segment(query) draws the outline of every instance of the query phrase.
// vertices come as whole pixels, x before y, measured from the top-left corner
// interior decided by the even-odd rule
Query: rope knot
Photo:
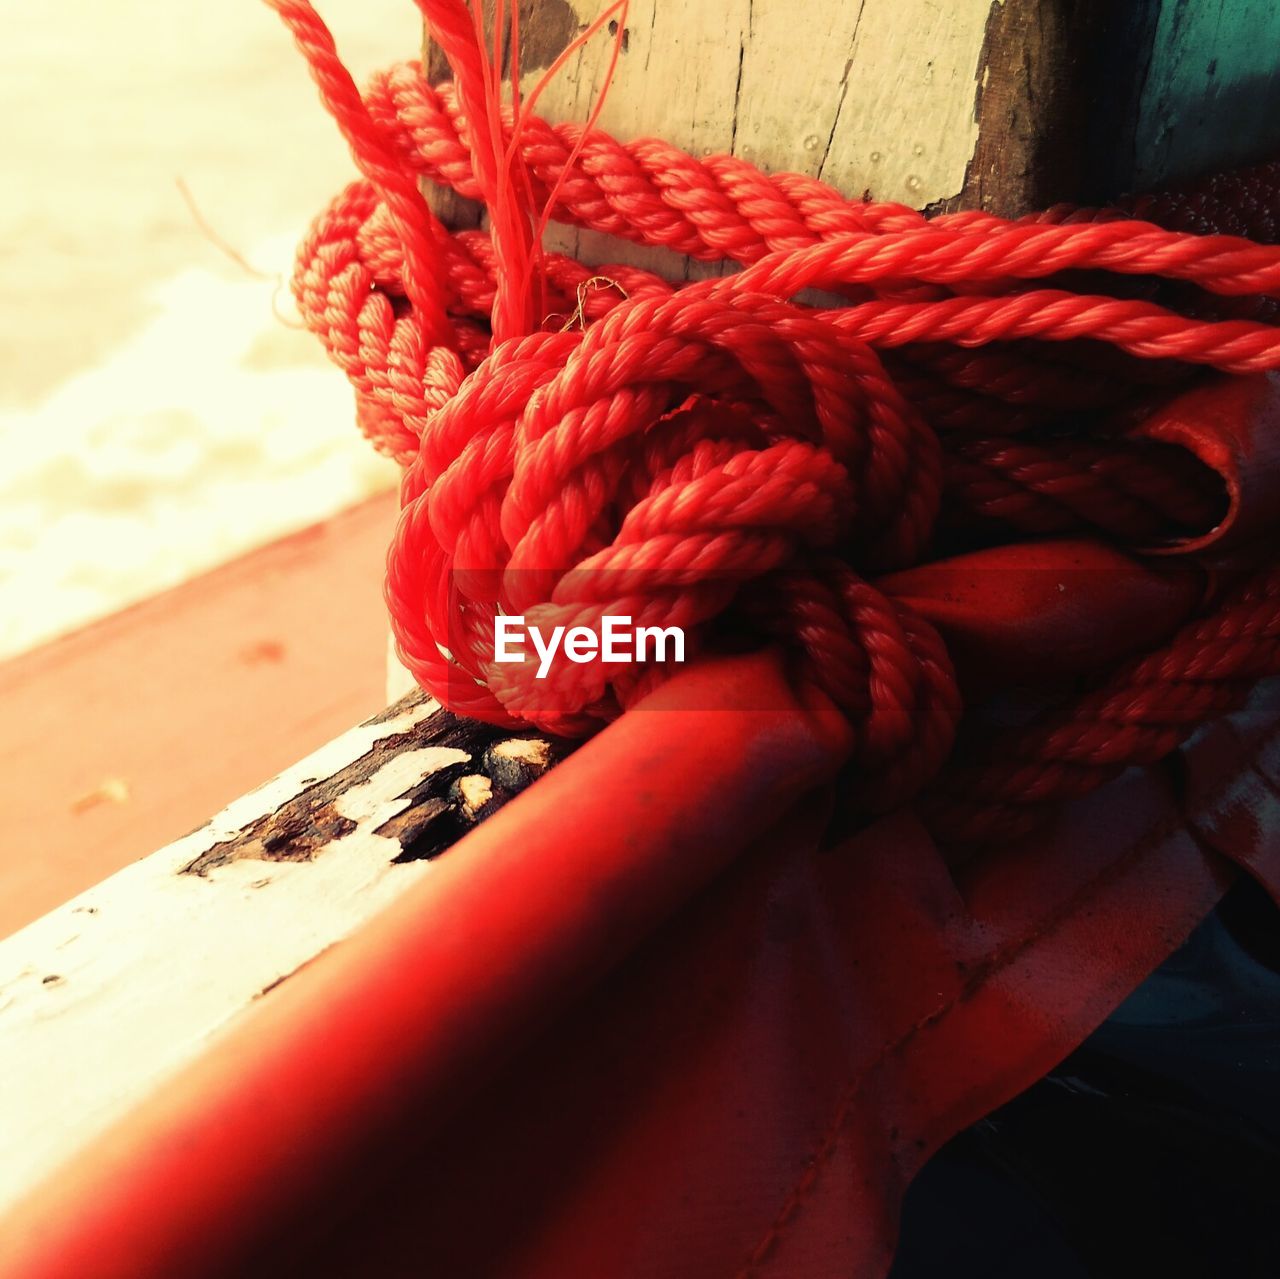
[[[452,86],[430,86],[419,63],[378,76],[362,97],[308,0],[268,0],[288,23],[363,174],[320,216],[300,251],[294,282],[299,310],[354,386],[361,428],[407,468],[386,590],[401,656],[420,682],[460,714],[577,734],[616,715],[663,673],[660,664],[559,663],[540,680],[537,665],[496,661],[496,619],[515,612],[543,632],[629,616],[634,627],[683,628],[689,652],[756,642],[781,643],[855,726],[857,805],[884,808],[913,793],[949,755],[960,699],[942,641],[875,571],[917,563],[929,542],[945,481],[944,524],[931,550],[953,553],[1008,535],[1077,534],[1147,548],[1217,521],[1221,487],[1147,442],[1116,438],[1116,421],[1210,368],[1239,373],[1280,367],[1280,247],[1235,238],[1257,226],[1249,202],[1275,203],[1276,165],[1231,179],[1231,199],[1205,191],[1107,210],[1056,210],[1014,221],[976,210],[930,217],[901,206],[846,199],[814,178],[760,172],[734,156],[693,157],[654,138],[622,143],[595,129],[601,98],[582,127],[543,122],[532,111],[542,84],[524,95],[513,38],[509,107],[480,9],[458,0],[418,0],[455,74]],[[1206,714],[1238,701],[1258,672],[1279,669],[1274,631],[1280,575],[1260,549],[1258,600],[1226,594],[1141,663],[1097,670],[1098,688],[1070,702],[1048,678],[1045,710],[1030,724],[1000,731],[1001,716],[971,715],[969,754],[991,737],[975,779],[954,761],[920,808],[950,839],[1020,834],[1041,810],[1175,746]],[[549,219],[741,271],[679,288],[636,266],[587,266],[541,247]],[[422,198],[421,180],[443,183],[486,206],[488,231],[447,232]],[[627,0],[617,0],[550,66],[548,77]],[[1160,212],[1163,219],[1232,233],[1192,235],[1133,217]],[[1195,664],[1206,633],[1224,644],[1210,672]],[[830,310],[796,304],[813,289],[841,299]]]
[[[536,660],[503,665],[495,659],[495,620],[517,614],[544,633],[581,626],[598,633],[605,617],[628,618],[634,627],[680,627],[694,653],[745,633],[794,648],[803,671],[860,725],[868,763],[915,780],[949,742],[955,710],[946,660],[936,635],[857,576],[851,568],[907,563],[920,552],[936,506],[941,458],[936,438],[898,393],[870,348],[802,309],[769,296],[709,289],[623,302],[586,330],[534,334],[500,344],[427,422],[402,492],[404,511],[388,561],[388,594],[402,658],[423,684],[465,713],[575,734],[615,716],[653,682],[654,663],[564,662],[541,674]]]

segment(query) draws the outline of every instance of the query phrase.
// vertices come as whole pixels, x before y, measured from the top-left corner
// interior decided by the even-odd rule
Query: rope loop
[[[744,642],[781,644],[855,727],[854,801],[865,810],[900,804],[942,773],[920,809],[966,839],[1022,832],[1027,815],[1170,749],[1279,665],[1276,572],[1264,555],[1259,577],[1161,650],[1116,671],[1085,697],[1008,736],[976,774],[946,766],[961,716],[961,698],[943,640],[924,619],[876,585],[876,573],[918,564],[952,539],[1073,533],[1144,548],[1216,521],[1221,497],[1204,468],[1150,441],[1116,438],[1121,423],[1210,368],[1239,373],[1280,368],[1280,247],[1240,237],[1275,238],[1280,165],[1112,209],[1056,209],[1014,221],[974,210],[930,219],[901,205],[848,200],[820,182],[794,174],[768,175],[731,156],[692,157],[655,138],[621,143],[592,127],[545,123],[519,93],[518,46],[511,51],[512,106],[501,105],[500,51],[462,0],[416,0],[455,71],[455,85],[430,86],[416,63],[377,75],[361,97],[308,0],[268,0],[290,27],[362,173],[318,218],[299,250],[293,288],[302,316],[355,387],[359,425],[377,447],[403,463],[402,511],[388,559],[386,594],[400,657],[421,684],[459,714],[581,735],[624,711],[664,673],[662,662],[500,663],[495,628],[514,614],[546,633],[627,617],[635,628],[682,628],[692,654]],[[542,230],[549,219],[740,270],[678,288],[653,272],[626,265],[587,266],[543,249]],[[484,204],[492,231],[446,232],[418,192],[427,179]],[[1191,660],[1198,636],[1240,635],[1208,673]],[[579,40],[588,39],[628,3],[617,0]]]

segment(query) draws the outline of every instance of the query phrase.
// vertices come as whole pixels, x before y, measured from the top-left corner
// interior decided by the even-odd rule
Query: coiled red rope
[[[1192,231],[1165,228],[1118,210],[1056,210],[1014,222],[974,211],[929,219],[900,205],[856,202],[807,177],[763,174],[731,156],[697,159],[655,139],[621,143],[591,128],[548,124],[520,104],[504,111],[482,28],[460,0],[417,0],[455,72],[455,84],[432,88],[416,63],[393,67],[359,94],[307,0],[268,0],[288,24],[363,173],[318,218],[300,249],[294,287],[302,316],[355,386],[360,425],[376,446],[406,464],[402,516],[388,560],[387,597],[400,656],[419,681],[460,714],[578,734],[622,711],[655,672],[598,663],[564,667],[538,685],[530,667],[493,662],[493,617],[513,612],[544,628],[627,614],[639,625],[682,626],[703,647],[744,632],[790,646],[804,675],[841,706],[857,730],[860,803],[884,807],[915,794],[944,768],[961,717],[960,699],[944,645],[930,626],[862,575],[919,561],[940,514],[1036,533],[1087,528],[1135,544],[1215,518],[1217,494],[1167,450],[1098,437],[1022,434],[1070,414],[1131,406],[1206,366],[1234,372],[1280,368],[1280,330],[1266,322],[1280,289],[1280,248],[1216,232],[1218,226],[1272,236],[1278,169],[1133,209]],[[1235,705],[1254,680],[1279,669],[1280,575],[1268,565],[1209,615],[1081,700],[1003,741],[981,768],[943,772],[926,804],[940,830],[963,841],[1018,834],[1045,805],[1082,793],[1127,765],[1166,754],[1204,719]],[[740,264],[739,273],[678,288],[636,267],[588,268],[539,247],[546,217],[696,258]],[[447,232],[418,191],[424,177],[488,205],[493,232]],[[843,296],[846,305],[818,310],[793,300],[809,288]]]

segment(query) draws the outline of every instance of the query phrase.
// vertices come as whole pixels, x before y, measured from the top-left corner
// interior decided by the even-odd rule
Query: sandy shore
[[[309,336],[287,326],[273,310],[293,311],[277,280],[287,274],[295,241],[308,220],[354,170],[278,18],[255,0],[201,6],[122,0],[107,6],[74,0],[66,4],[12,8],[0,49],[0,159],[9,178],[0,222],[0,656],[122,606],[394,482],[393,468],[373,455],[351,426],[351,393]],[[407,0],[331,0],[321,7],[357,77],[416,48],[417,12]],[[247,274],[209,242],[178,189],[182,180],[208,224],[268,278]]]

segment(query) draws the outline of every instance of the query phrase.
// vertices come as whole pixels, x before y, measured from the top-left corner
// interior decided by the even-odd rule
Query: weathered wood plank
[[[1105,0],[873,0],[813,0],[800,22],[791,0],[729,0],[713,6],[690,0],[635,0],[629,13],[624,50],[599,123],[622,138],[656,134],[695,154],[729,152],[770,171],[793,170],[826,180],[846,194],[947,209],[980,207],[1012,216],[1064,200],[1092,203],[1280,153],[1280,70],[1273,52],[1280,37],[1280,7],[1268,0],[1137,0],[1121,5]],[[610,0],[523,0],[526,91],[560,50],[606,8]],[[551,120],[583,120],[601,88],[610,45],[600,36],[573,57],[541,98],[539,110]],[[622,261],[695,277],[717,269],[572,229],[552,228],[553,246],[591,262]],[[479,211],[447,193],[432,193],[440,213],[456,225],[476,225]],[[432,79],[447,78],[448,66],[427,41]]]
[[[657,135],[695,154],[730,153],[771,171],[796,171],[820,177],[847,193],[920,205],[951,196],[962,188],[978,134],[973,100],[991,0],[959,0],[942,6],[933,0],[816,0],[804,6],[802,22],[792,0],[727,0],[713,5],[691,0],[634,0],[628,14],[622,54],[600,118],[600,127],[622,138]],[[522,5],[522,89],[529,90],[555,56],[608,7],[609,0],[526,0]],[[552,121],[583,121],[600,92],[611,46],[603,33],[573,56],[540,98],[538,111]],[[571,228],[551,228],[551,246],[590,262],[626,262],[693,278],[720,269]],[[438,212],[453,225],[475,225],[476,211],[447,193],[431,193]],[[437,80],[449,74],[442,57],[428,44],[428,73]]]
[[[512,737],[483,724],[461,723],[418,694],[343,735],[230,806],[200,829],[99,884],[0,943],[0,1133],[0,1206],[6,1204],[197,1054],[214,1033],[322,951],[335,944],[430,870],[430,859],[552,765],[562,748],[537,736]]]

